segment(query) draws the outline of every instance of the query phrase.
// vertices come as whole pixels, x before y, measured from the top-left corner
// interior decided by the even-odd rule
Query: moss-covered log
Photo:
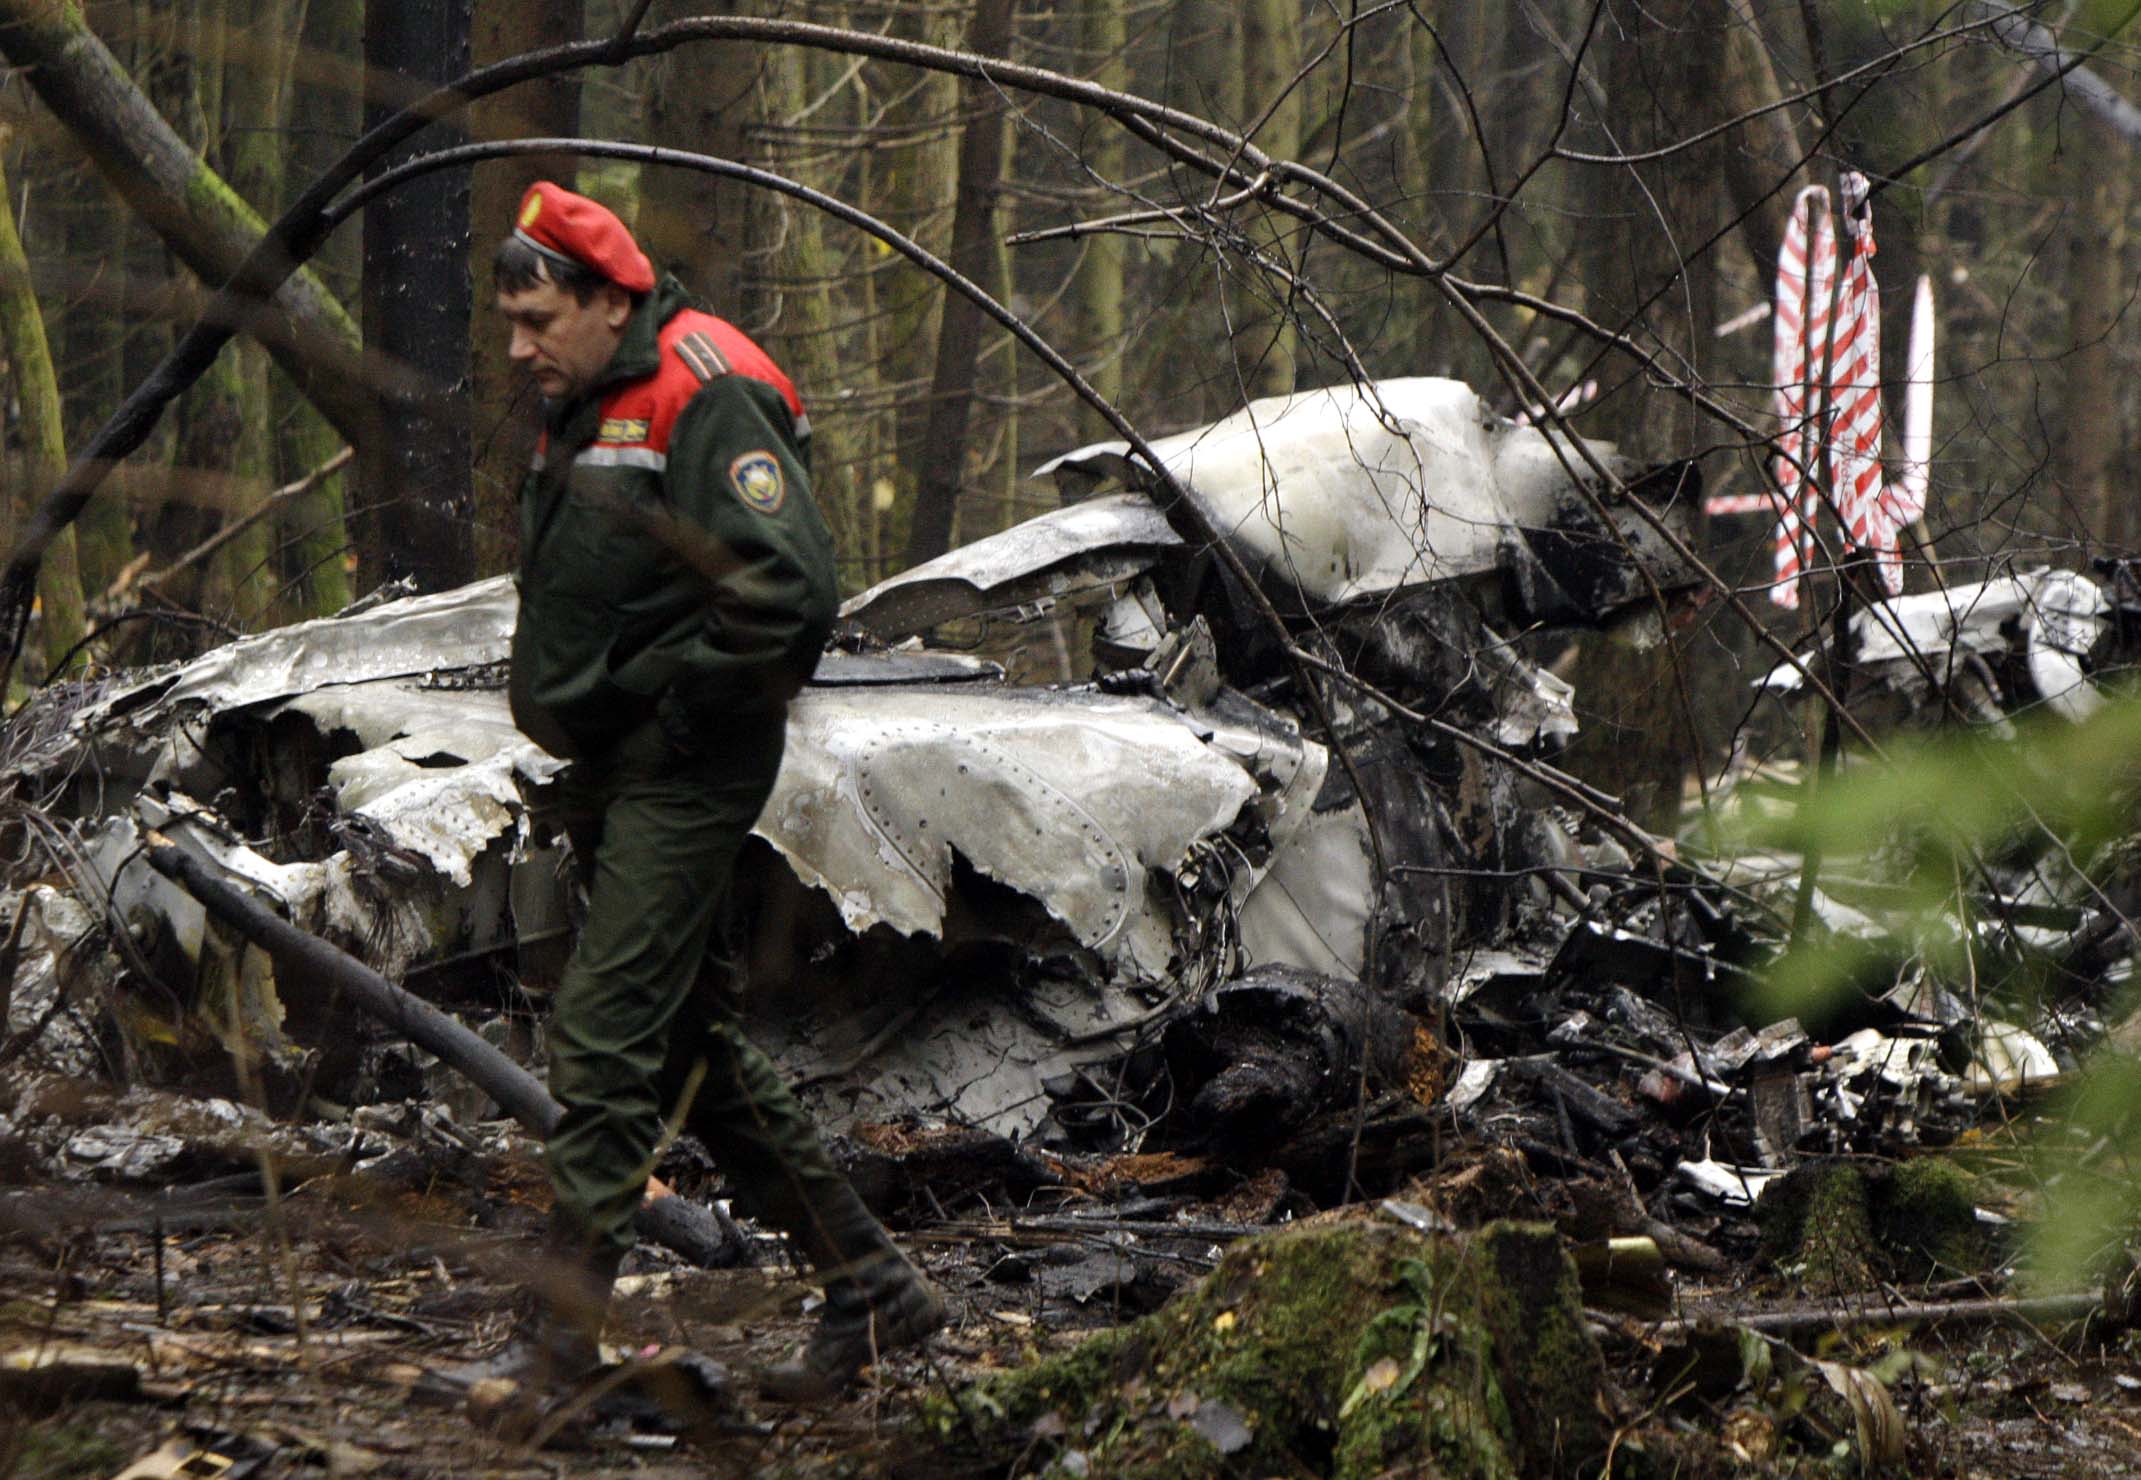
[[[1881,1282],[1911,1282],[1966,1273],[1976,1269],[1987,1253],[1985,1234],[1975,1212],[1972,1178],[1953,1164],[1933,1157],[1891,1165],[1825,1159],[1799,1167],[1765,1194],[1761,1206],[1764,1259],[1810,1294],[1831,1295],[1871,1289]]]
[[[1466,1239],[1430,1238],[1386,1222],[1352,1220],[1297,1228],[1235,1247],[1203,1285],[1149,1317],[1094,1338],[1070,1353],[976,1385],[926,1419],[949,1444],[1000,1442],[1010,1454],[1034,1445],[1084,1453],[1087,1473],[1123,1477],[1294,1474],[1364,1477],[1396,1473],[1459,1477],[1538,1477],[1595,1473],[1609,1443],[1604,1362],[1582,1319],[1576,1275],[1557,1235],[1545,1226],[1495,1223]]]
[[[207,283],[221,286],[266,233],[262,217],[183,142],[67,0],[0,0],[0,51],[76,138],[117,193],[151,226],[168,249]],[[251,314],[243,328],[266,345],[276,361],[350,441],[361,442],[374,414],[375,376],[367,373],[355,325],[345,310],[311,274],[301,268],[287,278],[264,310]]]

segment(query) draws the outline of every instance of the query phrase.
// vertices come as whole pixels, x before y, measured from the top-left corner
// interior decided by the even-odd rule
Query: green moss
[[[1026,1428],[1050,1411],[1082,1411],[1098,1396],[1143,1365],[1142,1323],[1103,1331],[1062,1356],[1046,1360],[1009,1378],[971,1391],[981,1400],[986,1418]]]
[[[1806,1223],[1800,1243],[1804,1282],[1810,1289],[1855,1290],[1868,1288],[1874,1281],[1875,1252],[1869,1216],[1865,1179],[1855,1167],[1837,1166],[1817,1181],[1808,1204]]]
[[[1482,1290],[1482,1306],[1499,1359],[1501,1382],[1508,1391],[1525,1393],[1530,1411],[1514,1429],[1526,1473],[1559,1472],[1571,1457],[1603,1451],[1606,1441],[1595,1400],[1605,1377],[1602,1357],[1583,1323],[1580,1281],[1559,1237],[1547,1226],[1502,1222],[1485,1227],[1476,1240],[1492,1271]]]
[[[1038,1434],[1085,1451],[1092,1473],[1151,1480],[1233,1473],[1371,1476],[1395,1471],[1486,1479],[1567,1473],[1605,1449],[1596,1416],[1604,1366],[1582,1323],[1576,1276],[1551,1228],[1494,1224],[1470,1240],[1428,1239],[1393,1225],[1361,1220],[1294,1229],[1235,1247],[1207,1280],[1159,1313],[1091,1340],[1069,1353],[978,1385],[923,1420],[934,1436],[953,1441],[978,1429],[1012,1450]],[[1224,1456],[1195,1425],[1199,1408],[1221,1405],[1250,1428],[1246,1446]]]
[[[266,233],[268,223],[221,175],[198,159],[183,186],[183,197],[191,217],[221,228],[247,249]],[[338,300],[318,281],[309,267],[300,266],[290,276],[302,284],[310,306],[317,311],[326,330],[353,347],[362,343],[358,326]]]
[[[1396,1268],[1399,1300],[1373,1316],[1355,1347],[1340,1411],[1331,1473],[1342,1476],[1382,1475],[1406,1460],[1417,1464],[1424,1446],[1436,1472],[1497,1477],[1509,1473],[1509,1423],[1485,1332],[1458,1316],[1474,1283],[1444,1260],[1403,1259]]]
[[[92,1425],[68,1420],[29,1425],[21,1433],[21,1448],[9,1473],[16,1480],[72,1480],[113,1474],[127,1463],[130,1455]]]
[[[1970,1175],[1948,1159],[1921,1158],[1890,1166],[1868,1167],[1841,1161],[1814,1162],[1797,1169],[1767,1192],[1762,1200],[1763,1252],[1767,1260],[1810,1292],[1823,1293],[1867,1289],[1878,1280],[1911,1281],[1974,1269],[1988,1251],[1974,1208],[1975,1183]]]
[[[1766,1257],[1809,1292],[1824,1293],[1864,1290],[1874,1283],[1878,1258],[1869,1214],[1866,1178],[1856,1165],[1841,1161],[1822,1161],[1799,1167],[1763,1195],[1763,1247]]]
[[[1950,1161],[1923,1157],[1892,1167],[1874,1202],[1876,1236],[1904,1277],[1920,1279],[1966,1272],[1977,1267],[1987,1252],[1982,1228],[1976,1216],[1974,1178]]]

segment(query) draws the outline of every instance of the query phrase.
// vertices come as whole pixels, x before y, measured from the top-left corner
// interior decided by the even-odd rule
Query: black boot
[[[945,1324],[947,1313],[941,1297],[897,1248],[829,1156],[812,1123],[773,1064],[721,1014],[714,1014],[692,1041],[706,1064],[685,1120],[736,1185],[747,1208],[788,1237],[825,1283],[827,1302],[823,1320],[805,1347],[791,1359],[756,1373],[762,1393],[783,1401],[805,1401],[837,1394],[880,1354],[919,1342]]]
[[[601,1367],[598,1342],[621,1253],[608,1249],[594,1250],[555,1222],[545,1244],[536,1275],[522,1291],[527,1306],[504,1346],[492,1356],[441,1370],[435,1377],[467,1394],[472,1404],[489,1411],[533,1410],[555,1391],[575,1384]]]
[[[886,1353],[922,1342],[945,1325],[949,1314],[940,1293],[892,1243],[882,1227],[849,1189],[838,1219],[827,1220],[836,1248],[811,1253],[825,1282],[826,1306],[819,1323],[805,1345],[787,1359],[759,1371],[759,1389],[766,1397],[785,1402],[810,1402],[839,1395],[866,1368]]]
[[[540,1402],[545,1395],[585,1377],[601,1366],[596,1340],[577,1325],[560,1319],[555,1309],[538,1300],[532,1311],[517,1321],[504,1346],[491,1356],[446,1368],[435,1374],[442,1382],[467,1394],[471,1401],[487,1408],[517,1401]]]

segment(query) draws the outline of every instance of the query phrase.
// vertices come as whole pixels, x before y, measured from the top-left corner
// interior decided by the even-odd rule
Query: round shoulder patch
[[[763,514],[771,514],[779,510],[785,499],[785,481],[779,461],[770,451],[761,449],[737,457],[729,466],[728,477],[737,494],[746,505]]]

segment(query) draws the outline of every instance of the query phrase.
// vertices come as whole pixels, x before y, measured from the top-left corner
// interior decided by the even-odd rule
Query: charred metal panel
[[[888,642],[983,612],[1018,608],[1122,584],[1149,569],[1158,553],[1183,543],[1156,507],[1142,495],[1117,493],[1045,513],[894,576],[844,603],[841,618]]]
[[[1472,606],[1435,591],[1412,591],[1347,616],[1337,637],[1351,670],[1401,702],[1493,740],[1498,745],[1527,754],[1550,754],[1561,750],[1578,730],[1569,685],[1527,661],[1515,645],[1492,630]]]
[[[1650,522],[1627,507],[1627,499],[1644,499],[1653,511],[1685,531],[1684,509],[1700,498],[1701,479],[1694,463],[1669,464],[1631,482],[1626,499],[1614,499],[1598,486],[1588,498],[1569,485],[1570,497],[1550,509],[1543,520],[1521,522],[1519,531],[1535,560],[1511,560],[1509,604],[1511,619],[1550,624],[1590,625],[1651,604],[1654,592],[1668,597],[1696,584],[1696,573]]]
[[[2077,723],[2103,705],[2103,695],[2094,682],[2095,658],[2113,629],[2113,602],[2098,585],[2076,572],[2041,568],[2001,579],[1885,600],[1854,614],[1850,626],[1854,687],[1894,691],[1937,720],[1945,709],[1965,719],[2001,725],[2004,714],[2036,702]],[[1759,687],[1778,693],[1796,693],[1801,683],[1798,671],[1786,663],[1765,674]]]

